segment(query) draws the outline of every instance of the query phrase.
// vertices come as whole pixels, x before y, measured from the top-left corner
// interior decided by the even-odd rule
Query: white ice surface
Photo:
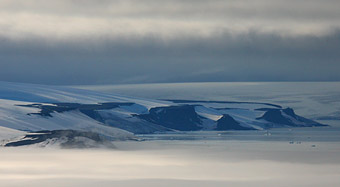
[[[148,108],[159,106],[167,106],[170,102],[147,99],[141,99],[127,96],[127,97],[116,94],[110,94],[79,89],[69,87],[57,86],[53,86],[32,84],[20,83],[4,82],[0,81],[0,99],[5,99],[18,101],[35,102],[52,103],[57,102],[61,102],[80,103],[87,104],[109,102],[127,102],[136,103],[144,106]]]
[[[215,121],[219,120],[223,115],[218,111],[216,110],[211,109],[206,107],[200,106],[196,106],[195,109],[196,113],[199,114],[199,115],[212,120]]]
[[[9,128],[3,127],[0,126],[0,141],[14,138],[25,135],[26,133],[26,132],[13,129]]]
[[[39,109],[28,107],[17,106],[17,105],[30,104],[32,103],[18,101],[6,100],[0,99],[0,126],[18,130],[29,131],[51,130],[66,129],[71,129],[78,130],[91,131],[101,133],[105,135],[112,136],[119,138],[129,137],[133,137],[131,133],[117,128],[109,127],[103,125],[78,111],[72,111],[60,113],[51,113],[52,117],[43,117],[39,115],[26,115],[30,113],[35,113],[39,111]]]

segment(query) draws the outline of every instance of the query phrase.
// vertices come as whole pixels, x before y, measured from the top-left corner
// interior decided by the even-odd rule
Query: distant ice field
[[[316,120],[320,122],[328,124],[334,127],[340,127],[340,82],[214,82],[210,83],[175,83],[153,84],[140,84],[118,85],[75,86],[81,88],[109,93],[113,93],[137,97],[155,99],[179,99],[198,100],[233,101],[266,102],[276,104],[283,106],[291,107],[299,114],[305,117]]]
[[[306,127],[302,128],[283,128],[273,129],[266,131],[223,131],[225,132],[217,131],[207,131],[187,132],[175,133],[153,134],[145,134],[135,135],[146,141],[161,140],[174,140],[201,141],[230,141],[234,140],[239,141],[252,141],[285,142],[291,144],[298,144],[312,142],[340,142],[340,128],[324,127],[315,127],[311,128]]]
[[[275,129],[270,130],[266,132],[260,131],[231,131],[226,133],[212,132],[206,132],[173,134],[143,135],[142,137],[148,140],[196,140],[200,139],[211,140],[249,140],[264,141],[307,142],[316,141],[320,142],[329,141],[340,141],[340,82],[228,82],[214,82],[212,83],[180,83],[146,84],[114,85],[87,86],[76,86],[79,88],[111,93],[154,99],[175,99],[229,101],[256,102],[265,102],[280,105],[284,107],[292,107],[298,114],[325,124],[331,125],[331,127],[313,128]]]

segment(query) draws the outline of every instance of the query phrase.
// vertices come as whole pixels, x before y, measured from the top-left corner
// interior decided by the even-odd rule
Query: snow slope
[[[26,132],[13,129],[9,128],[3,127],[0,126],[0,141],[1,141],[14,138],[25,135],[26,133]]]
[[[53,86],[32,84],[22,83],[18,83],[6,82],[0,81],[0,99],[5,99],[10,100],[31,102],[34,103],[55,103],[59,102],[70,103],[80,103],[89,104],[93,103],[116,102],[130,102],[139,104],[149,108],[160,106],[166,106],[171,104],[171,102],[164,101],[160,101],[130,97],[113,94],[108,94],[86,90],[60,86]]]

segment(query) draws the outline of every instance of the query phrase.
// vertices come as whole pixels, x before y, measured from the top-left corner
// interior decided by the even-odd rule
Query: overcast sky
[[[340,81],[340,0],[190,0],[60,0],[56,1],[36,0],[0,0],[0,81],[27,82],[49,84],[93,84],[171,82],[226,81]]]

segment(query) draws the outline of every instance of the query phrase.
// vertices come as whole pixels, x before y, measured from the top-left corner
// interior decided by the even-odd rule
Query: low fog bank
[[[156,179],[134,180],[123,180],[119,181],[105,180],[94,180],[82,179],[77,181],[70,179],[63,179],[62,183],[59,179],[45,180],[33,181],[27,180],[26,184],[30,186],[43,186],[60,187],[60,185],[64,187],[73,187],[75,186],[90,187],[94,186],[113,187],[111,186],[128,187],[144,186],[151,187],[175,187],[173,186],[180,187],[224,187],[228,186],[237,187],[244,187],[251,186],[255,187],[272,186],[280,187],[293,186],[305,187],[334,186],[340,183],[334,183],[334,178],[329,180],[333,180],[333,181],[327,181],[327,179],[320,181],[316,180],[306,181],[301,181],[305,178],[301,178],[299,182],[287,180],[286,179],[282,180],[271,181],[259,180],[235,181],[217,181],[195,180],[188,180],[166,179]],[[15,184],[10,186],[16,186]]]
[[[288,142],[204,141],[146,141],[144,142],[115,142],[118,150],[105,150],[101,149],[89,150],[70,150],[23,148],[0,148],[0,186],[81,186],[87,187],[96,185],[101,186],[224,186],[228,185],[237,186],[339,186],[340,167],[339,146],[337,142],[312,142],[297,144],[289,144]]]

